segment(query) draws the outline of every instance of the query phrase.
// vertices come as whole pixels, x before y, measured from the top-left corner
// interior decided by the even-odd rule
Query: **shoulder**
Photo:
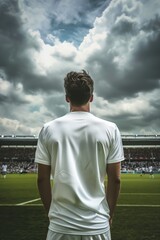
[[[65,114],[64,116],[54,119],[51,121],[44,123],[44,124],[41,129],[40,134],[41,135],[46,136],[52,132],[54,131],[54,134],[58,126],[61,122],[63,122],[64,117],[65,119]]]
[[[93,115],[93,118],[96,122],[101,124],[112,129],[117,129],[117,125],[113,122],[100,118]]]
[[[58,118],[57,118],[45,123],[43,126],[44,129],[46,129],[53,126],[58,123],[62,121],[64,120],[62,119],[64,119],[66,115],[63,116]]]

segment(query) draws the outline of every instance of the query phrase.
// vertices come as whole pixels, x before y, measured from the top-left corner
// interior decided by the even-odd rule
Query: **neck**
[[[88,104],[81,106],[76,106],[70,105],[70,112],[80,111],[89,112],[90,112],[90,105]]]

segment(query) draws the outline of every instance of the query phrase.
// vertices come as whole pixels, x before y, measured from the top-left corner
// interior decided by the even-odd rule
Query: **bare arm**
[[[112,224],[112,220],[114,212],[117,202],[120,190],[120,173],[121,163],[119,162],[117,163],[109,164],[108,163],[106,171],[107,169],[108,180],[106,190],[106,198],[109,206],[110,212],[110,225]]]
[[[47,213],[48,214],[51,202],[51,184],[50,180],[51,166],[40,164],[38,164],[38,177],[37,182],[39,193],[45,209]]]

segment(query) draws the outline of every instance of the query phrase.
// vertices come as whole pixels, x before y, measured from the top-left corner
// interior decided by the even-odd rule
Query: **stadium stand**
[[[160,173],[160,135],[122,135],[123,146],[124,146],[125,161],[122,162],[122,172],[143,172],[148,173],[151,165],[154,172]],[[0,169],[2,164],[6,163],[8,167],[7,169],[9,173],[13,173],[17,172],[22,173],[32,172],[36,172],[37,169],[34,163],[34,159],[37,142],[38,138],[34,135],[0,135]]]

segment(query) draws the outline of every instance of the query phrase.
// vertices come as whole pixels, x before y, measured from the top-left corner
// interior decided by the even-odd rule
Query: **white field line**
[[[40,200],[40,198],[36,198],[38,199],[35,199],[24,202],[16,204],[0,204],[0,208],[2,206],[42,206],[42,203],[38,204],[34,204],[32,203]],[[145,204],[147,205],[143,204],[119,204],[116,206],[121,207],[160,207],[160,205],[155,205]],[[122,195],[160,195],[160,193],[119,193]],[[32,204],[29,204],[30,203]]]
[[[24,207],[37,206],[43,206],[43,204],[28,204],[24,205],[12,204],[0,204],[0,207],[16,207],[14,206],[21,207],[21,206]]]
[[[120,195],[160,195],[160,193],[120,193]]]
[[[153,205],[145,204],[147,205],[143,204],[117,204],[117,207],[155,207],[153,208],[158,207],[160,207],[160,205]]]
[[[117,207],[148,207],[159,208],[160,206],[160,205],[151,205],[147,204],[149,205],[145,204],[147,205],[143,204],[118,204]],[[20,207],[18,206],[26,207],[35,206],[35,207],[39,206],[43,206],[43,204],[27,204],[29,205],[25,204],[24,205],[20,204],[22,205],[18,204],[0,204],[0,207],[12,207],[16,206]]]
[[[19,206],[26,205],[26,204],[38,201],[39,199],[40,201],[40,198],[36,198],[38,199],[35,199],[28,201],[16,204],[14,205]]]

